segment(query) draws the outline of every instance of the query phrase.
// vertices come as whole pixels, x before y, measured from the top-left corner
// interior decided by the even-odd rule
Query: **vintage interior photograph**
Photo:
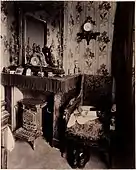
[[[135,11],[135,1],[130,1],[126,2],[120,1],[18,1],[1,1],[1,63],[0,68],[1,80],[1,169],[125,169],[135,169],[135,19],[134,15]]]

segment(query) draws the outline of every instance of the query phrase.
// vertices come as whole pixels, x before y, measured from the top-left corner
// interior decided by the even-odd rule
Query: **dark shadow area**
[[[50,145],[52,143],[53,131],[53,108],[54,98],[53,94],[52,94],[48,96],[47,100],[47,104],[43,110],[42,117],[43,134],[43,135],[47,142],[49,142]]]
[[[132,60],[133,52],[132,54],[133,43],[132,39],[133,34],[134,18],[134,9],[135,3],[133,2],[117,2],[117,7],[115,16],[114,27],[113,43],[112,50],[112,74],[115,79],[116,87],[116,103],[117,107],[116,124],[116,137],[114,153],[114,161],[115,167],[113,168],[134,168],[134,164],[135,160],[134,156],[135,154],[135,139],[134,141],[135,131],[134,127],[135,121],[134,110],[132,104],[133,103],[134,105],[134,97],[132,100]]]
[[[78,143],[73,141],[74,140],[70,141],[68,139],[67,144],[67,160],[70,166],[75,169],[76,168],[84,168],[87,162],[89,161],[90,157],[90,147],[86,146],[84,146]]]
[[[16,118],[16,129],[17,129],[23,126],[23,106],[21,102],[18,102],[17,106],[15,107],[17,107]]]

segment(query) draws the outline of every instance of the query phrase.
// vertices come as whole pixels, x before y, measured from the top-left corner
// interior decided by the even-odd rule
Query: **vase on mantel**
[[[74,74],[79,74],[80,70],[78,65],[78,61],[76,59],[74,62]]]

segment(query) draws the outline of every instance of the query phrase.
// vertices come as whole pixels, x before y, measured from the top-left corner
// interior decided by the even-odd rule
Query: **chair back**
[[[88,106],[93,105],[97,107],[107,107],[109,104],[111,107],[112,97],[112,77],[110,76],[91,75],[86,75],[85,73],[84,77],[83,90],[83,105],[84,105]]]

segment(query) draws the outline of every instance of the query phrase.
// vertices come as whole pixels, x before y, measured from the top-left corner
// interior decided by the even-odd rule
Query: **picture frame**
[[[20,67],[18,67],[15,72],[15,74],[22,75],[24,70],[24,68]]]

